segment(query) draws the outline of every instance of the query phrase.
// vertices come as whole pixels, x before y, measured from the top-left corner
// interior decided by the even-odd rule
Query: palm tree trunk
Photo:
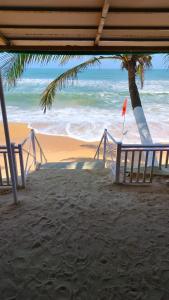
[[[128,74],[129,90],[132,106],[134,115],[139,133],[141,142],[143,144],[152,144],[153,142],[148,126],[145,116],[142,106],[138,90],[136,83],[136,63],[134,59],[133,58],[129,61],[128,62]]]

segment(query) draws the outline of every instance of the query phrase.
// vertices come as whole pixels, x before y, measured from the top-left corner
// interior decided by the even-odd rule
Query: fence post
[[[13,158],[14,168],[15,175],[16,185],[18,188],[18,181],[17,166],[15,154],[15,143],[11,143],[12,154]]]
[[[8,120],[6,110],[5,100],[3,90],[1,74],[0,75],[0,108],[1,106],[3,124],[5,137],[7,150],[8,159],[10,171],[12,187],[14,203],[17,204],[18,198],[17,193],[16,180],[15,175],[13,158],[11,146],[9,130],[8,125]]]
[[[34,162],[35,170],[37,166],[36,155],[36,151],[35,140],[35,136],[34,129],[31,129],[31,136],[32,148],[33,152]]]
[[[24,165],[23,156],[22,145],[20,144],[18,144],[19,156],[20,164],[21,176],[22,188],[25,188],[25,176]]]
[[[107,129],[105,129],[104,132],[104,142],[103,146],[104,144],[103,153],[103,159],[104,165],[105,167],[106,157],[106,152],[107,138]]]
[[[120,172],[121,156],[121,149],[122,143],[118,142],[117,145],[116,161],[115,177],[115,183],[118,183],[116,184],[120,183]]]

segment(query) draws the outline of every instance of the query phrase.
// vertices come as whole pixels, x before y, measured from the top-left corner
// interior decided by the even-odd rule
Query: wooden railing
[[[163,171],[167,170],[169,175],[169,144],[137,145],[139,144],[123,144],[115,140],[105,128],[104,133],[102,137],[96,152],[94,159],[103,159],[106,167],[112,169],[113,179],[115,183],[133,183],[137,184],[142,183],[152,183],[153,175],[158,174],[163,170]]]
[[[13,155],[14,167],[16,183],[17,187],[25,187],[24,167],[23,156],[22,150],[22,146],[20,145],[11,144],[12,154]],[[7,149],[7,147],[5,146],[0,146],[0,187],[11,186],[11,178],[9,164]]]
[[[48,162],[47,161],[47,160],[40,144],[37,138],[33,129],[30,132],[29,136],[25,139],[21,145],[22,147],[24,159],[24,172],[25,178],[31,171],[36,170],[41,166],[41,164]]]
[[[162,144],[144,145],[132,145],[122,144],[118,146],[118,152],[120,157],[119,160],[119,171],[117,175],[116,181],[126,183],[152,183],[153,175],[157,175],[167,170],[169,171],[169,145],[168,144],[160,145]],[[163,173],[166,174],[167,176],[167,173]]]
[[[108,129],[105,129],[99,144],[97,148],[96,152],[94,156],[94,159],[101,159],[104,161],[105,165],[105,167],[108,167],[109,162],[110,162],[114,161],[115,157],[116,150],[118,142],[115,140],[107,130]]]
[[[18,188],[20,187],[24,188],[27,176],[29,173],[39,168],[41,164],[42,164],[48,161],[47,160],[41,147],[33,129],[30,132],[29,136],[24,140],[22,144],[14,145],[16,144],[11,144],[14,165],[16,184]],[[8,155],[6,146],[0,146],[0,187],[12,186],[11,185],[11,181],[10,170],[9,166]]]

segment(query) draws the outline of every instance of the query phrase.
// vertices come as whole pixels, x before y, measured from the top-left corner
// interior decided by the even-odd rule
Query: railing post
[[[104,132],[104,140],[103,147],[104,145],[103,152],[103,159],[104,165],[105,167],[106,157],[106,152],[107,138],[107,129],[105,129]]]
[[[8,159],[10,171],[12,185],[12,189],[13,193],[14,203],[17,204],[18,198],[17,193],[16,180],[15,175],[13,158],[11,146],[10,140],[10,136],[9,132],[7,115],[6,110],[5,101],[4,96],[2,83],[1,74],[0,75],[0,103],[2,114],[3,123],[5,136],[6,143],[7,149]]]
[[[13,143],[11,143],[12,154],[13,158],[14,167],[15,177],[16,183],[16,187],[18,187],[18,181],[17,166],[15,154],[15,144]]]
[[[19,156],[20,164],[21,176],[22,188],[25,188],[25,176],[24,165],[23,156],[22,145],[20,144],[18,144]]]
[[[115,176],[115,183],[117,183],[117,185],[120,181],[120,172],[121,156],[121,149],[122,143],[118,142],[117,145],[116,161]]]
[[[35,134],[33,129],[31,129],[31,140],[33,153],[34,161],[35,170],[37,166],[36,156],[36,152],[35,139]]]

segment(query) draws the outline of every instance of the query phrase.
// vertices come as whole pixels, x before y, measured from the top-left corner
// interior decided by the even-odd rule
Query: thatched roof
[[[169,0],[144,0],[140,1],[126,0],[59,0],[26,0],[22,1],[12,0],[0,0],[0,51],[7,50],[23,51],[28,50],[39,51],[43,50],[56,52],[67,51],[86,53],[87,52],[95,52],[100,53],[124,51],[165,51],[169,50]]]

